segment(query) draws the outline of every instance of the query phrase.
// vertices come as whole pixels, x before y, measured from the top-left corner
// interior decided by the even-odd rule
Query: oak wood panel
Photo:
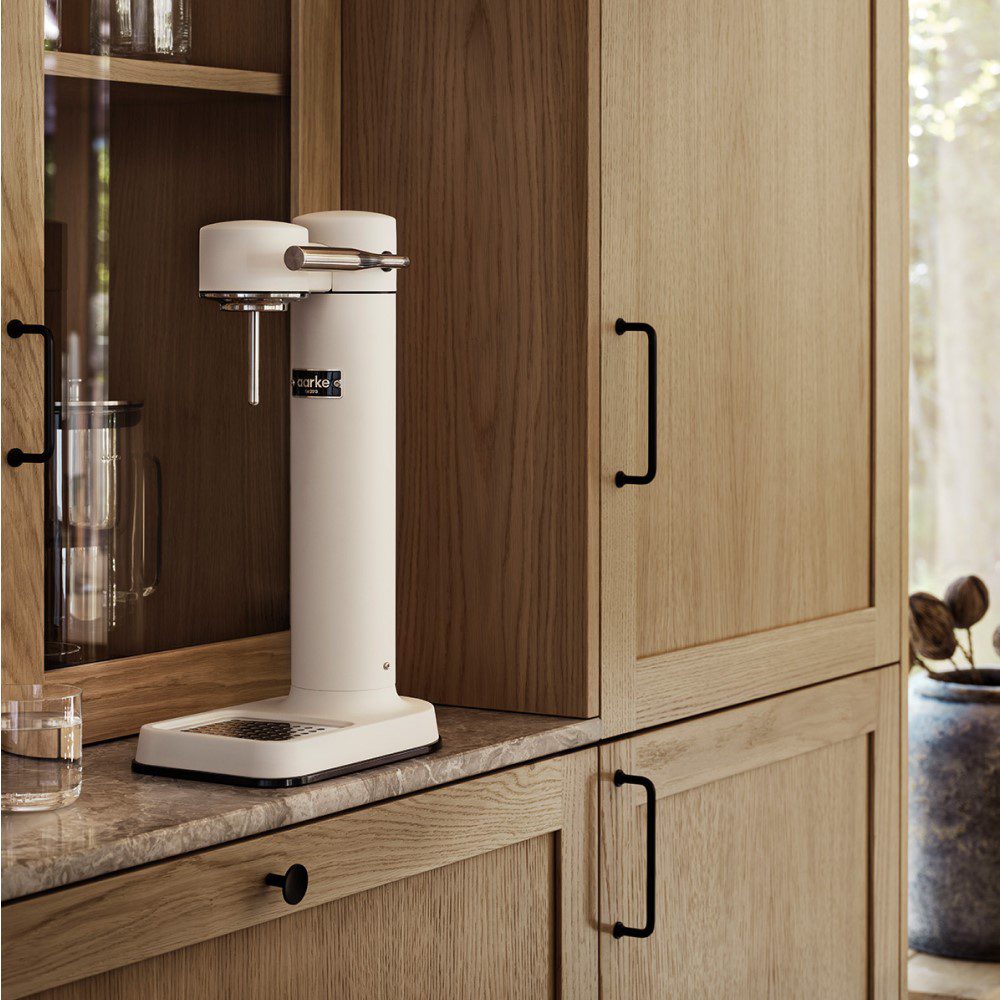
[[[555,884],[558,897],[558,995],[565,1000],[597,1000],[599,989],[599,899],[598,876],[599,811],[597,774],[599,759],[597,747],[560,757],[563,773],[561,826],[558,835],[558,870]]]
[[[644,905],[645,798],[640,789],[614,787],[610,779],[616,767],[650,777],[657,787],[657,928],[649,940],[601,938],[601,977],[604,996],[661,996],[664,982],[678,998],[741,996],[783,998],[792,996],[898,998],[900,988],[898,935],[900,796],[898,762],[898,667],[889,667],[649,732],[602,747],[601,838],[602,928],[606,933],[614,921],[640,922]]]
[[[110,80],[115,82],[270,95],[277,96],[287,92],[287,82],[281,74],[116,57],[109,57],[63,52],[45,52],[44,67],[46,75],[98,80]]]
[[[670,464],[665,476],[638,497],[638,649],[642,657],[862,608],[869,605],[870,321],[869,3],[865,0],[760,0],[734,10],[730,2],[691,0],[673,7],[669,23],[647,13],[644,53],[658,56],[642,67],[650,100],[671,94],[662,115],[651,115],[637,137],[649,152],[637,197],[654,221],[626,238],[669,281],[654,285],[648,264],[624,285],[638,316],[657,318],[664,338],[664,450]],[[610,108],[622,89],[607,95]]]
[[[900,740],[900,733],[906,729],[906,680],[909,668],[897,664],[877,671],[878,687],[876,702],[878,713],[875,731],[870,744],[870,873],[871,891],[869,988],[872,996],[892,998],[905,994],[908,939],[906,928],[906,883],[905,854],[907,833],[906,790],[907,782],[907,750]]]
[[[207,66],[265,72],[287,75],[289,71],[289,0],[213,0],[191,4],[191,51],[187,65]],[[90,53],[90,12],[93,0],[62,0],[62,50],[69,53]]]
[[[765,642],[756,634],[639,660],[633,673],[630,708],[635,728],[692,716],[699,713],[764,697],[774,692],[777,678],[784,687],[793,688],[829,680],[844,674],[868,669],[876,663],[876,612],[871,608],[768,631]]]
[[[907,606],[908,554],[908,387],[909,367],[908,192],[909,92],[907,74],[908,4],[905,0],[873,0],[873,128],[872,149],[873,234],[875,363],[874,403],[875,407],[873,525],[874,556],[873,587],[875,605],[879,612],[878,663],[908,662]]]
[[[900,186],[882,182],[879,171],[898,177],[901,38],[896,0],[877,0],[880,22],[900,37],[877,45],[886,80],[873,83],[872,7],[864,0],[840,4],[758,1],[740,6],[690,0],[663,16],[658,4],[606,4],[602,29],[603,176],[602,181],[602,714],[612,734],[898,659],[901,603],[902,296],[898,270],[903,248],[898,223],[876,230],[875,216],[905,213]],[[614,335],[615,317],[649,321],[659,330],[658,422],[660,471],[651,486],[615,489],[614,471],[643,468],[647,420],[643,337]],[[819,652],[825,666],[813,675],[797,656],[766,662],[779,630],[818,628],[825,622],[851,622],[854,637],[841,660],[830,643]],[[756,668],[741,696],[737,680],[726,685],[736,697],[716,700],[702,674],[716,648],[731,656],[742,647]],[[871,111],[887,87],[893,116]],[[867,637],[855,627],[874,609]]]
[[[299,909],[306,910],[524,841],[558,833],[558,886],[550,882],[547,891],[558,894],[559,946],[567,953],[558,973],[565,983],[592,984],[578,996],[596,992],[596,950],[592,938],[597,919],[595,789],[596,750],[587,750],[229,845],[5,905],[4,909],[4,996],[21,996],[176,950],[288,915],[279,893],[263,885],[263,875],[298,861],[309,869],[311,886]]]
[[[348,0],[342,4],[343,97],[342,204],[398,216],[401,248],[414,260],[399,289],[399,505],[398,652],[400,689],[448,704],[589,716],[597,712],[596,466],[595,291],[587,286],[596,242],[597,99],[599,80],[593,73],[597,4],[571,0],[445,0],[435,4]]]
[[[344,1000],[464,1000],[473,996],[533,1000],[556,996],[556,904],[551,889],[556,877],[555,838],[551,835],[530,840],[302,912],[291,910],[289,916],[37,995],[37,1000],[174,1000],[178,997],[313,1000],[335,997]]]
[[[261,405],[248,406],[245,387],[245,320],[198,298],[198,230],[204,224],[235,218],[285,218],[288,208],[288,105],[280,99],[250,95],[200,94],[196,109],[185,100],[145,100],[152,90],[136,85],[112,84],[111,125],[109,386],[113,398],[143,401],[144,447],[161,462],[163,490],[163,567],[159,587],[146,601],[142,643],[111,646],[116,657],[280,631],[288,627],[288,323],[284,313],[261,320]],[[184,94],[153,87],[158,97]]]
[[[909,91],[907,75],[909,6],[906,0],[875,0],[873,65],[875,130],[873,142],[874,240],[875,291],[873,303],[876,338],[876,405],[875,450],[874,539],[875,545],[874,594],[879,616],[877,660],[881,663],[895,658],[904,665],[898,686],[899,752],[901,819],[898,829],[899,898],[898,921],[899,982],[904,989],[907,982],[907,915],[908,715],[906,678],[909,664],[907,583],[909,572],[908,532],[909,432],[908,387],[909,369],[909,230],[908,151]]]
[[[289,632],[281,632],[67,667],[50,677],[82,689],[84,701],[84,742],[91,743],[134,734],[146,723],[288,693],[290,678]]]
[[[0,25],[2,33],[2,143],[4,150],[2,173],[2,287],[0,301],[3,328],[13,318],[29,323],[43,323],[43,84],[41,60],[42,6],[31,0],[6,0]],[[13,469],[0,457],[0,486],[2,490],[2,653],[4,682],[30,682],[40,679],[42,670],[43,588],[43,469],[35,464]],[[39,337],[27,336],[15,341],[0,332],[2,367],[2,454],[15,446],[27,451],[41,451],[43,435],[43,352]]]
[[[292,0],[291,9],[292,56],[291,69],[291,217],[310,212],[335,210],[340,207],[341,115],[341,63],[340,0]]]
[[[712,713],[685,724],[658,729],[632,738],[633,765],[654,777],[660,795],[670,795],[726,778],[736,774],[870,733],[880,722],[880,679],[877,672],[868,671],[829,685],[819,686],[751,703],[734,710]]]

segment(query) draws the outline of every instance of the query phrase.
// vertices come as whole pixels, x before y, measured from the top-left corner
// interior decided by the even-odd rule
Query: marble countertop
[[[358,807],[596,742],[600,737],[600,719],[580,720],[448,707],[437,708],[442,748],[426,756],[294,789],[264,790],[133,774],[130,768],[136,739],[125,739],[84,748],[84,787],[77,803],[54,812],[2,814],[2,897],[5,901]]]

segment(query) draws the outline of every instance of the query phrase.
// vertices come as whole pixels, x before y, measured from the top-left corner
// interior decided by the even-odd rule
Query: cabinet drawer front
[[[143,960],[348,897],[558,831],[559,865],[588,858],[596,876],[592,807],[596,750],[552,759],[209,850],[17,902],[4,906],[4,996],[19,997]],[[562,942],[579,942],[587,923],[586,909],[596,897],[585,876],[580,882],[556,879],[552,913],[561,912],[559,932]],[[280,889],[265,885],[265,875],[284,872],[293,864],[305,865],[310,878],[303,902],[293,907],[284,902]]]

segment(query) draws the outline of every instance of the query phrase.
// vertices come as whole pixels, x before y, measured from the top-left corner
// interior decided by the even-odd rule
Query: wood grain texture
[[[905,811],[906,757],[901,761],[900,728],[900,702],[908,670],[895,665],[874,672],[878,682],[876,727],[869,748],[870,790],[870,877],[871,882],[869,990],[872,997],[894,999],[905,995],[907,981],[905,967],[908,942],[900,927],[907,919],[904,911],[906,873],[901,864],[901,855],[905,850],[907,815]]]
[[[527,1000],[555,997],[555,901],[550,890],[555,878],[554,837],[548,836],[526,841],[300,913],[293,910],[284,918],[37,995],[37,1000],[174,1000],[179,997],[314,1000],[335,997],[341,1000],[465,1000],[472,997],[500,997]]]
[[[594,748],[563,757],[562,824],[558,836],[558,870],[555,882],[558,899],[558,995],[565,1000],[597,1000],[599,989],[599,919],[598,848],[599,832],[598,773],[599,751]]]
[[[673,995],[685,998],[743,996],[759,998],[815,997],[897,999],[899,995],[897,938],[899,793],[895,668],[886,668],[621,740],[601,748],[601,876],[602,898],[601,972],[603,996],[660,997],[667,982]],[[657,788],[657,872],[658,924],[652,939],[614,941],[608,932],[613,921],[641,922],[644,903],[645,798],[638,789],[614,787],[610,778],[617,767],[653,778]]]
[[[114,82],[257,94],[277,96],[287,92],[287,81],[281,74],[116,57],[106,57],[65,52],[45,52],[44,69],[46,75],[98,80],[110,80]]]
[[[341,129],[341,61],[340,0],[291,0],[291,217],[310,212],[336,210],[340,206]]]
[[[43,87],[41,49],[43,8],[32,0],[10,0],[4,3],[2,22],[2,143],[4,150],[2,173],[2,284],[0,310],[3,328],[13,318],[28,323],[43,323]],[[41,679],[43,639],[43,470],[37,464],[13,469],[0,459],[0,485],[2,489],[2,654],[4,682],[31,682]],[[38,336],[13,340],[0,332],[2,363],[2,454],[15,446],[27,451],[41,451],[43,436],[43,348]]]
[[[261,404],[248,406],[245,385],[245,320],[198,298],[198,235],[201,225],[229,219],[284,219],[288,209],[288,106],[283,100],[252,95],[199,94],[196,106],[179,98],[186,92],[112,83],[111,124],[109,390],[113,398],[143,401],[144,447],[161,462],[163,489],[163,567],[159,587],[146,601],[142,641],[111,647],[115,658],[280,631],[288,627],[288,323],[286,314],[265,316],[261,325]]]
[[[596,465],[595,292],[587,286],[596,244],[596,97],[593,44],[597,6],[575,0],[444,0],[435,4],[348,0],[342,4],[343,98],[342,204],[398,216],[400,248],[414,260],[399,289],[399,505],[398,652],[400,689],[444,703],[583,716],[597,712]]]
[[[84,701],[84,743],[92,743],[134,734],[146,723],[288,693],[290,678],[289,632],[281,632],[68,667],[48,675],[54,680],[82,688]]]
[[[834,685],[822,685],[745,705],[733,710],[713,713],[680,725],[660,728],[631,738],[632,765],[654,778],[660,795],[674,794],[836,743],[871,733],[883,721],[880,717],[880,673],[871,671],[840,680]]]
[[[608,238],[628,241],[670,281],[656,284],[654,274],[637,269],[625,286],[638,317],[657,317],[664,338],[663,429],[669,471],[648,490],[638,491],[639,653],[646,656],[863,608],[869,605],[870,324],[868,43],[869,21],[867,0],[766,0],[734,10],[729,2],[691,0],[672,11],[679,24],[647,13],[645,50],[659,57],[645,66],[644,95],[672,95],[661,115],[648,117],[639,137],[647,152],[637,195],[652,219],[637,232],[620,233],[624,220],[609,225]],[[612,166],[607,188],[624,180]],[[608,97],[608,107],[617,107],[620,85]]]
[[[875,335],[875,406],[874,451],[873,542],[874,546],[873,587],[875,605],[879,612],[878,663],[908,662],[907,607],[908,453],[909,421],[907,387],[909,374],[908,275],[908,91],[907,74],[908,5],[902,0],[874,0],[872,7],[875,29],[872,65],[874,130],[872,135],[873,259],[874,263],[873,316]]]
[[[774,692],[776,684],[791,690],[870,668],[875,663],[876,615],[873,608],[768,631],[765,639],[758,635],[745,636],[637,661],[633,676],[632,703],[628,706],[635,728],[678,719],[767,696]]]
[[[873,4],[875,45],[873,62],[875,131],[873,148],[875,217],[873,234],[876,277],[874,304],[877,355],[876,366],[885,375],[876,381],[876,412],[881,415],[876,425],[875,533],[875,600],[879,611],[878,662],[896,659],[901,666],[898,690],[900,797],[900,821],[898,829],[899,893],[899,982],[903,991],[907,984],[908,909],[907,827],[908,805],[908,711],[906,678],[909,670],[908,603],[909,554],[908,545],[909,507],[909,292],[908,269],[909,250],[908,129],[909,116],[908,57],[909,6],[906,0],[878,0]]]
[[[874,138],[887,122],[872,113],[872,18],[868,2],[753,2],[735,14],[727,3],[690,1],[664,15],[657,4],[606,3],[602,26],[603,187],[602,214],[602,714],[614,734],[638,725],[635,707],[655,694],[710,709],[727,703],[690,695],[713,687],[689,667],[739,638],[760,666],[750,698],[793,687],[803,665],[796,659],[763,666],[777,630],[874,611],[867,659],[858,662],[855,642],[826,677],[897,660],[900,597],[901,297],[893,273],[903,250],[898,225],[871,247],[876,230]],[[612,326],[619,315],[652,323],[659,332],[658,414],[660,473],[650,487],[615,489],[614,471],[642,468],[646,436],[645,351],[640,337],[616,337]],[[894,81],[901,71],[900,39],[882,45]],[[899,188],[878,188],[887,212],[905,212]],[[666,700],[661,715],[642,718],[646,725],[687,713]],[[895,119],[887,124],[889,148],[898,141]],[[656,682],[651,670],[674,673]]]
[[[257,942],[278,963],[287,930],[272,923],[290,914],[279,893],[263,885],[263,875],[302,862],[310,872],[309,891],[296,912],[314,912],[330,934],[339,933],[340,917],[352,913],[363,922],[389,912],[382,901],[407,899],[424,914],[421,892],[369,894],[374,890],[526,842],[536,845],[507,855],[522,860],[511,868],[502,861],[485,862],[508,911],[494,932],[509,941],[524,921],[517,898],[536,899],[547,915],[539,927],[521,933],[540,933],[532,949],[544,942],[545,962],[534,961],[524,973],[536,981],[542,967],[546,983],[582,983],[581,992],[562,990],[564,996],[596,996],[596,886],[578,866],[596,857],[595,790],[596,750],[587,750],[207,851],[4,906],[5,960],[3,968],[5,996],[18,997],[171,952],[176,954],[148,967],[155,985],[161,975],[179,976],[189,960],[177,950],[262,924],[264,928],[244,939],[226,938],[238,954],[247,942]],[[370,939],[371,955],[356,937],[358,988],[379,970],[371,961],[392,947],[410,967],[436,977],[437,960],[413,948],[409,934],[400,940],[389,934]],[[443,949],[458,948],[471,975],[480,967],[475,953],[493,954],[481,935],[490,931],[449,919],[445,910],[432,925]],[[408,984],[385,977],[371,995],[392,996]],[[92,988],[114,991],[119,974],[71,995],[89,996]],[[424,880],[430,894],[452,892],[447,874],[442,881]],[[351,960],[328,946],[324,952],[350,969]],[[337,900],[348,902],[323,918],[325,906]],[[416,916],[403,906],[397,919]],[[575,885],[564,884],[571,872]]]

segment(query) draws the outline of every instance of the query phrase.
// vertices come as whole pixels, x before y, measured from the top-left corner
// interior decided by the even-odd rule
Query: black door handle
[[[14,339],[18,339],[24,334],[38,334],[44,338],[44,399],[45,421],[43,451],[36,453],[25,452],[19,448],[12,448],[7,452],[6,460],[9,465],[16,468],[26,463],[43,463],[51,459],[54,449],[55,429],[54,377],[53,354],[53,337],[48,327],[40,324],[26,324],[18,320],[10,320],[6,327],[7,335]]]
[[[647,404],[648,408],[647,427],[647,469],[644,475],[631,475],[619,470],[615,476],[615,486],[620,488],[627,484],[644,485],[651,483],[656,476],[657,454],[657,429],[656,425],[657,407],[657,370],[656,331],[651,325],[639,322],[628,322],[619,317],[615,324],[615,333],[620,336],[631,331],[646,333],[648,352],[648,381]]]
[[[647,820],[646,901],[646,921],[643,927],[630,927],[617,920],[613,927],[612,932],[614,938],[628,937],[645,938],[653,934],[655,923],[655,870],[656,848],[656,790],[652,781],[646,777],[627,774],[620,769],[614,772],[614,784],[617,788],[624,784],[639,785],[645,789],[647,796]]]
[[[295,905],[302,901],[308,889],[308,872],[304,865],[294,864],[289,867],[284,875],[270,873],[265,878],[265,883],[270,886],[282,888],[282,896],[285,902],[291,905]]]

